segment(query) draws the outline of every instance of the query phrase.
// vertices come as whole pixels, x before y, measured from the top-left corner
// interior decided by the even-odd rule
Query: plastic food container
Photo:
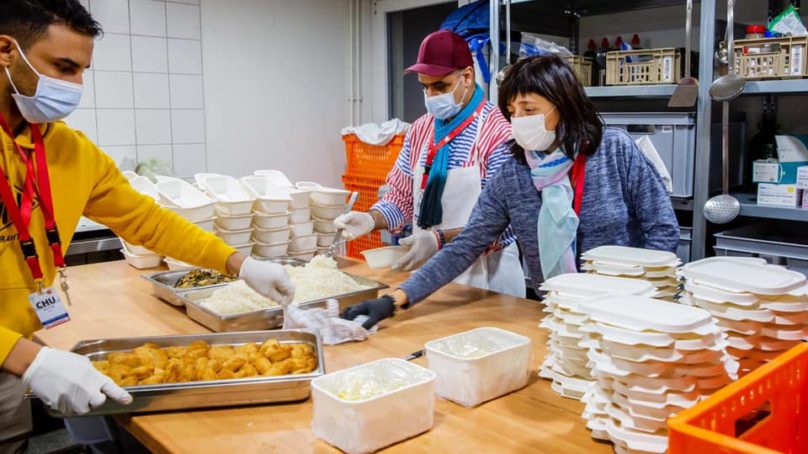
[[[283,172],[276,170],[256,170],[253,175],[265,178],[275,186],[292,188],[294,186],[288,178]]]
[[[369,267],[373,269],[382,269],[392,267],[409,249],[399,246],[390,246],[388,247],[379,248],[363,251],[361,253],[364,257]]]
[[[580,308],[595,320],[615,326],[640,331],[652,330],[663,333],[679,334],[694,333],[700,335],[707,335],[715,332],[715,327],[712,323],[712,318],[709,312],[699,308],[673,304],[663,301],[630,295],[615,295],[593,298],[582,303]]]
[[[436,391],[439,396],[467,407],[472,407],[526,386],[530,373],[530,366],[532,355],[530,338],[497,328],[484,327],[429,342],[425,346],[429,367],[437,376]]]
[[[303,236],[299,236],[293,237],[289,246],[289,252],[295,253],[300,252],[304,252],[316,249],[318,237],[315,233],[311,235]]]
[[[124,255],[125,259],[129,265],[137,269],[146,269],[159,267],[163,260],[161,256],[155,254],[141,255],[137,255],[128,251],[124,248],[119,251]]]
[[[322,247],[326,248],[330,247],[333,243],[335,239],[335,234],[327,234],[317,233],[317,244],[318,248]]]
[[[619,246],[601,246],[583,253],[582,258],[586,260],[597,260],[598,262],[609,263],[617,265],[633,265],[656,268],[667,267],[674,267],[679,265],[680,261],[675,254],[669,252]]]
[[[736,293],[753,293],[761,295],[783,295],[802,288],[806,285],[806,275],[780,267],[746,261],[713,259],[689,263],[680,270],[687,279],[694,279],[698,282],[706,283],[721,290]]]
[[[554,277],[543,282],[540,290],[557,292],[568,295],[583,297],[599,295],[606,293],[610,293],[631,295],[652,296],[655,292],[655,288],[649,283],[643,280],[579,273],[569,273]]]
[[[267,230],[273,230],[287,227],[290,213],[278,214],[274,215],[257,212],[255,212],[253,218],[254,225],[259,228]]]
[[[129,178],[130,185],[137,191],[152,198],[153,199],[158,202],[160,201],[160,197],[157,188],[153,182],[146,177],[142,176],[135,175],[131,178]]]
[[[209,219],[214,216],[214,200],[204,194],[186,181],[174,178],[163,178],[155,185],[159,194],[161,203],[176,213],[192,222],[196,222]]]
[[[351,194],[350,191],[340,189],[336,189],[320,187],[312,189],[311,195],[311,199],[314,205],[335,206],[345,207],[346,202],[346,198]]]
[[[148,249],[142,246],[137,246],[127,242],[121,238],[121,242],[125,251],[135,256],[145,256],[156,255],[155,253]]]
[[[267,244],[256,241],[253,247],[253,253],[257,256],[265,258],[273,258],[285,256],[287,254],[290,241],[288,241],[272,244]]]
[[[253,237],[256,241],[267,244],[273,244],[287,242],[290,237],[291,229],[287,227],[273,230],[268,230],[257,228],[253,231]]]
[[[215,223],[217,227],[223,230],[238,231],[250,228],[253,220],[253,214],[246,214],[248,215],[232,216],[221,216],[217,217]]]
[[[215,222],[215,218],[209,218],[211,219],[204,220],[197,222],[194,223],[203,230],[207,232],[214,232]]]
[[[189,208],[183,208],[171,206],[166,207],[180,216],[193,223],[204,222],[208,221],[214,217],[216,213],[213,202],[206,205]]]
[[[289,192],[289,188],[275,186],[269,179],[259,176],[243,177],[239,182],[249,195],[255,199],[252,209],[270,214],[276,214],[285,213],[292,202]]]
[[[197,268],[196,267],[187,263],[180,261],[170,257],[166,257],[165,261],[170,271],[189,269]]]
[[[400,359],[390,359],[376,361],[322,376],[312,381],[313,417],[313,434],[319,438],[349,454],[369,453],[430,430],[434,421],[435,391],[435,375],[432,371]],[[356,400],[344,399],[346,392],[361,387],[372,388],[374,383],[379,391],[378,395]],[[359,393],[348,392],[349,397],[361,397]]]
[[[311,212],[313,217],[324,220],[330,220],[332,221],[341,215],[344,211],[345,205],[324,205],[312,204],[311,208]]]
[[[309,222],[298,223],[294,223],[290,225],[291,231],[291,236],[296,237],[312,235],[314,232],[314,222],[308,221]]]
[[[310,222],[311,218],[312,209],[307,207],[305,208],[301,208],[293,210],[290,217],[290,223],[295,224]]]
[[[336,228],[334,224],[333,220],[325,220],[317,218],[312,218],[314,225],[314,231],[321,233],[336,233]]]
[[[246,230],[234,231],[216,229],[216,235],[218,236],[228,244],[231,245],[244,244],[249,242],[252,236],[253,229],[244,229]]]
[[[197,178],[199,186],[210,196],[216,200],[216,209],[219,214],[223,216],[236,216],[249,214],[251,210],[253,198],[235,178],[229,176],[208,174],[203,174]]]
[[[246,243],[238,245],[234,245],[231,247],[233,247],[240,253],[246,256],[250,256],[252,253],[253,248],[254,244],[253,242],[248,242],[250,243]]]

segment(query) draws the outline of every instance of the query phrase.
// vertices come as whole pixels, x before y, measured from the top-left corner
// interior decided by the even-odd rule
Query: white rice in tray
[[[213,312],[220,315],[229,315],[262,310],[279,306],[279,304],[267,298],[263,297],[250,288],[245,281],[239,280],[216,290],[212,293],[210,297],[200,302],[200,306]]]
[[[359,284],[350,277],[338,270],[337,263],[331,258],[322,255],[314,257],[305,267],[285,266],[296,288],[294,302],[307,302],[367,289],[368,287]]]
[[[349,276],[338,270],[336,261],[328,257],[322,256],[316,256],[304,267],[284,266],[296,288],[294,302],[307,302],[363,290],[369,288],[356,282]],[[248,287],[244,281],[239,280],[214,291],[210,297],[200,302],[200,306],[219,315],[230,315],[262,310],[277,307],[278,303],[263,297]]]

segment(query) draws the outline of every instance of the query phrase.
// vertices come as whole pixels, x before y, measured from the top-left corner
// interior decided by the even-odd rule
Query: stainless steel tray
[[[178,281],[188,273],[199,267],[193,269],[189,269],[161,272],[144,275],[142,277],[151,283],[153,287],[153,294],[159,298],[173,305],[181,307],[186,303],[176,294],[179,292],[218,287],[226,284],[226,283],[209,286],[179,289],[175,287]]]
[[[110,400],[101,406],[92,410],[88,415],[150,412],[187,409],[302,401],[310,396],[310,381],[326,373],[321,339],[318,334],[302,330],[282,331],[270,331],[149,337],[82,341],[75,345],[71,351],[85,356],[92,360],[102,360],[111,352],[131,350],[148,342],[152,342],[162,347],[185,346],[200,340],[213,345],[240,345],[246,343],[261,343],[269,339],[277,339],[282,343],[307,343],[314,348],[317,360],[317,369],[309,374],[272,377],[256,377],[240,379],[125,387],[133,397],[132,405],[122,405]],[[53,416],[62,417],[66,416],[51,412]]]
[[[231,315],[219,315],[203,307],[198,303],[210,297],[213,292],[222,286],[214,286],[206,288],[176,292],[176,297],[185,305],[187,317],[216,332],[231,332],[265,330],[283,327],[283,310],[280,306],[268,309]]]

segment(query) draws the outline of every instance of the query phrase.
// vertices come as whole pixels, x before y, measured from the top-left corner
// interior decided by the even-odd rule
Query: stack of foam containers
[[[215,200],[215,211],[217,217],[214,232],[227,243],[245,254],[249,255],[253,249],[252,236],[253,231],[252,224],[252,214],[253,198],[235,178],[226,175],[210,174],[198,174],[196,177],[198,186],[209,196]]]
[[[301,198],[297,191],[286,186],[279,186],[267,176],[256,176],[243,177],[240,181],[245,190],[253,196],[255,200],[253,207],[254,225],[253,237],[254,243],[253,253],[256,257],[267,259],[285,256],[288,252],[292,228],[289,223],[294,207],[302,200],[308,204],[308,195],[303,193]]]
[[[601,246],[585,252],[582,256],[583,263],[582,270],[603,275],[647,280],[657,288],[657,298],[670,301],[674,301],[678,299],[681,287],[677,274],[677,267],[682,263],[675,254],[670,252],[618,246]]]
[[[214,200],[188,182],[175,177],[157,176],[155,187],[158,193],[161,205],[200,227],[204,230],[210,232],[214,231],[215,217]],[[169,262],[167,257],[167,263],[183,263],[173,259]]]
[[[335,238],[336,231],[333,227],[333,221],[344,212],[346,205],[346,200],[350,192],[342,189],[328,188],[313,182],[297,182],[297,188],[306,190],[310,192],[310,221],[312,221],[312,229],[309,235],[300,235],[304,237],[297,240],[293,237],[292,249],[306,249],[310,247],[317,254],[328,251]],[[300,250],[299,254],[308,254]]]
[[[120,238],[123,247],[121,252],[129,265],[137,269],[145,269],[158,267],[162,263],[163,257],[144,247],[131,244]],[[133,188],[140,193],[153,199],[159,203],[159,194],[153,182],[145,177],[131,173],[126,176]]]
[[[708,311],[726,335],[728,343],[727,353],[740,363],[739,376],[743,376],[774,358],[798,343],[808,339],[808,291],[805,275],[777,266],[768,264],[763,260],[716,257],[691,263],[682,268],[681,273],[685,280],[685,294],[682,300]]]
[[[694,405],[731,381],[730,374],[737,370],[737,364],[726,355],[723,333],[707,311],[697,308],[639,296],[611,295],[589,299],[578,307],[589,316],[580,329],[587,334],[581,344],[588,349],[587,356],[597,383],[583,399],[586,405],[583,415],[594,438],[613,441],[618,452],[643,453],[664,453],[667,449],[667,419],[681,411]]]
[[[657,291],[653,285],[642,280],[630,279],[593,274],[571,273],[554,277],[545,281],[539,289],[546,292],[544,312],[548,313],[539,326],[548,329],[547,355],[539,370],[539,376],[552,380],[552,389],[562,396],[580,400],[595,382],[588,365],[587,349],[578,345],[585,335],[580,329],[588,316],[580,310],[579,305],[591,297],[606,294],[620,294],[653,297]]]

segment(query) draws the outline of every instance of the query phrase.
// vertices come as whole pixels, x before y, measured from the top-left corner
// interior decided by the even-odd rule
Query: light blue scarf
[[[557,275],[577,272],[575,257],[575,245],[579,219],[573,208],[574,193],[568,174],[574,163],[563,152],[557,150],[550,154],[534,151],[525,151],[525,157],[530,168],[534,185],[539,192],[542,200],[537,224],[540,261],[544,279],[548,279]]]

